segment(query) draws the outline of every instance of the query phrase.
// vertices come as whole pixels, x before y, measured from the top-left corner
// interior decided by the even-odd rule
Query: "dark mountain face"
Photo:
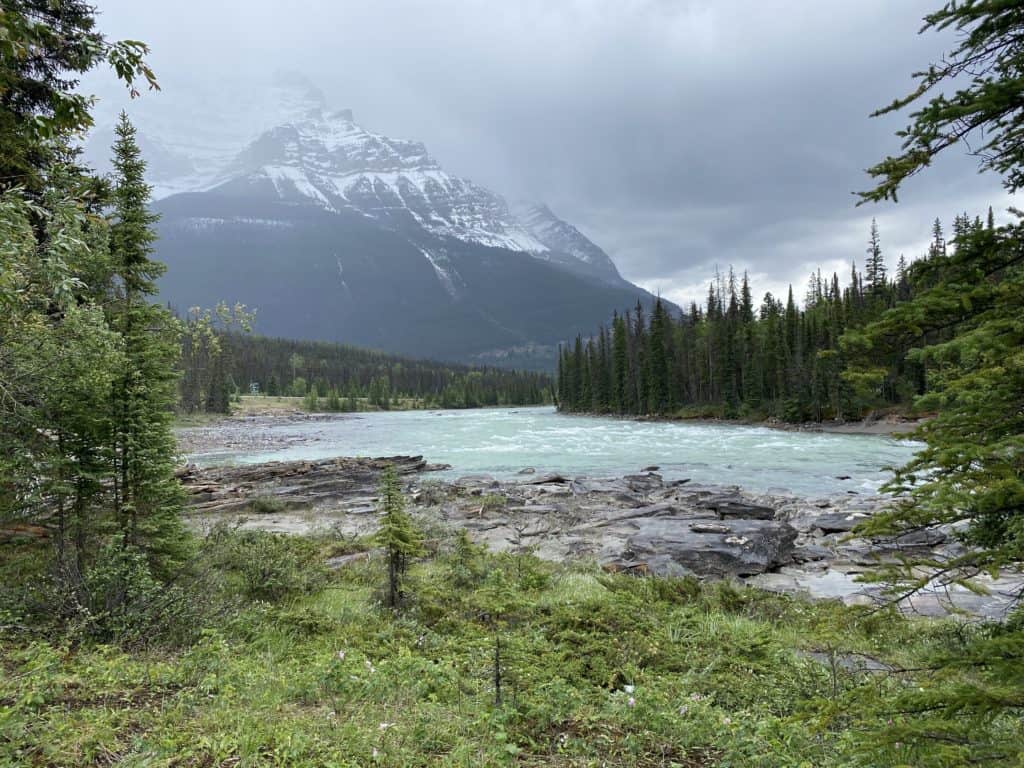
[[[512,211],[501,196],[444,171],[421,143],[387,138],[361,128],[347,110],[326,115],[318,104],[311,104],[297,118],[263,133],[236,156],[206,189],[169,196],[155,205],[162,218],[156,256],[170,267],[161,284],[161,296],[179,309],[238,301],[257,309],[256,329],[263,334],[364,345],[398,353],[452,360],[551,368],[557,343],[608,321],[612,314],[654,297],[621,278],[607,254],[545,206],[529,205]]]
[[[642,294],[638,289],[612,285],[576,275],[524,253],[434,236],[415,243],[399,232],[384,229],[359,214],[345,211],[333,213],[311,206],[299,206],[250,194],[237,196],[221,191],[177,195],[156,204],[161,217],[158,255],[170,268],[161,282],[161,296],[179,309],[239,301],[257,309],[256,329],[262,334],[364,345],[403,354],[449,360],[502,363],[549,369],[557,343],[607,320],[613,309],[629,308]],[[425,244],[457,279],[456,296],[422,252]]]

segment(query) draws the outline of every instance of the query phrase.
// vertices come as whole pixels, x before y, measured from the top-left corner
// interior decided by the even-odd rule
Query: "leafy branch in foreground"
[[[857,534],[893,536],[936,528],[959,539],[961,547],[945,559],[910,557],[881,569],[873,578],[888,580],[900,598],[927,587],[958,585],[983,592],[979,574],[1020,569],[1024,556],[1024,222],[1015,210],[1017,221],[1005,227],[978,227],[958,233],[953,253],[939,252],[911,267],[912,279],[924,289],[846,341],[848,352],[868,365],[870,348],[910,348],[906,358],[919,366],[928,381],[917,407],[938,412],[916,432],[926,445],[895,477],[888,489],[901,494],[892,508],[858,528]],[[929,664],[887,696],[866,684],[844,705],[844,715],[864,725],[863,750],[889,764],[924,766],[1021,765],[1019,730],[1024,710],[1024,615],[1017,592],[1014,611],[1004,625],[989,625],[965,634],[964,643],[934,655]],[[1011,192],[1024,186],[1024,4],[1002,0],[952,0],[926,18],[925,30],[957,29],[962,38],[943,63],[919,74],[919,89],[878,113],[896,112],[944,85],[967,83],[950,98],[941,92],[911,116],[914,122],[902,133],[904,154],[886,159],[869,170],[879,186],[861,195],[862,201],[894,199],[901,183],[929,165],[936,154],[977,134],[983,143],[973,151],[981,157],[981,169],[997,171]]]
[[[921,32],[955,29],[960,41],[941,61],[914,75],[919,84],[914,91],[877,111],[873,116],[896,113],[932,94],[926,103],[910,115],[912,123],[896,134],[903,139],[901,154],[887,157],[867,171],[878,182],[875,188],[858,194],[862,202],[897,199],[897,192],[902,183],[929,166],[940,152],[959,143],[967,143],[972,154],[979,157],[981,170],[992,170],[1002,175],[1007,189],[1012,193],[1024,186],[1024,4],[1005,0],[949,0],[939,9],[927,15]],[[959,86],[952,94],[940,91],[944,85]]]
[[[43,189],[44,170],[54,159],[58,148],[52,143],[87,130],[94,123],[90,114],[93,98],[77,91],[80,75],[106,62],[130,90],[133,97],[138,95],[137,85],[141,80],[151,89],[159,89],[155,75],[145,59],[150,50],[144,43],[133,40],[110,41],[95,28],[95,7],[83,0],[5,0],[0,11],[0,187],[21,186],[38,193]]]

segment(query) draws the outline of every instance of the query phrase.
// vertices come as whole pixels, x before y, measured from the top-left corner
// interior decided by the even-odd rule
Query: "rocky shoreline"
[[[689,417],[632,416],[624,417],[634,421],[676,423],[719,426],[728,425],[759,427],[790,432],[806,432],[879,436],[905,436],[913,433],[928,419],[924,418],[918,419],[893,415],[888,415],[880,418],[851,421],[837,420],[814,422],[787,422],[776,418],[760,419]],[[600,414],[606,418],[608,414]]]
[[[882,497],[850,494],[816,499],[748,492],[734,486],[701,485],[684,479],[667,481],[653,468],[616,478],[569,477],[526,469],[515,479],[502,481],[484,474],[443,481],[431,478],[429,472],[448,467],[430,464],[419,456],[377,458],[345,458],[201,468],[190,465],[179,473],[190,497],[189,520],[199,530],[218,520],[242,518],[240,526],[289,533],[328,531],[342,537],[366,536],[376,530],[376,485],[383,466],[393,463],[404,482],[412,512],[428,531],[441,527],[466,530],[472,539],[497,551],[531,551],[548,560],[589,559],[609,571],[656,576],[695,576],[705,579],[733,578],[764,589],[863,604],[885,601],[881,588],[855,580],[882,562],[911,554],[945,558],[962,551],[948,530],[927,530],[892,539],[852,538],[852,528],[885,505]],[[900,610],[935,616],[954,612],[999,619],[1024,582],[1019,573],[988,580],[989,595],[980,595],[957,586],[938,586],[901,602]]]

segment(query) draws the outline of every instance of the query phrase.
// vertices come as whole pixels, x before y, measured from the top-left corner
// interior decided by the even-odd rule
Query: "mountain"
[[[557,217],[546,205],[520,201],[514,209],[523,227],[545,247],[546,251],[534,254],[575,271],[585,272],[613,285],[624,282],[610,257],[599,247],[587,238],[575,227]]]
[[[608,321],[612,314],[654,297],[621,277],[607,253],[541,203],[509,206],[499,194],[447,172],[420,142],[387,137],[362,127],[348,110],[328,110],[321,93],[301,79],[287,78],[275,85],[279,105],[267,111],[283,121],[263,130],[228,158],[228,140],[204,141],[200,152],[189,152],[186,142],[147,132],[145,137],[168,157],[191,157],[188,177],[154,179],[161,217],[156,256],[170,267],[160,284],[162,298],[180,309],[239,301],[257,309],[256,329],[263,334],[364,345],[399,353],[443,359],[550,368],[557,343]]]

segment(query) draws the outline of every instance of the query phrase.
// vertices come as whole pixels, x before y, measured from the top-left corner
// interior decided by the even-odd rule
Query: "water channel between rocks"
[[[327,458],[337,456],[423,455],[430,462],[449,464],[452,468],[438,477],[445,479],[482,472],[504,480],[531,466],[540,471],[589,476],[620,476],[656,464],[666,479],[688,478],[696,482],[739,486],[749,491],[785,493],[808,497],[874,493],[889,476],[888,468],[902,465],[920,445],[883,436],[773,430],[769,428],[726,424],[643,422],[613,418],[560,415],[551,408],[502,408],[460,411],[415,411],[374,413],[305,420],[259,420],[255,423],[237,422],[185,431],[184,450],[199,465]]]

